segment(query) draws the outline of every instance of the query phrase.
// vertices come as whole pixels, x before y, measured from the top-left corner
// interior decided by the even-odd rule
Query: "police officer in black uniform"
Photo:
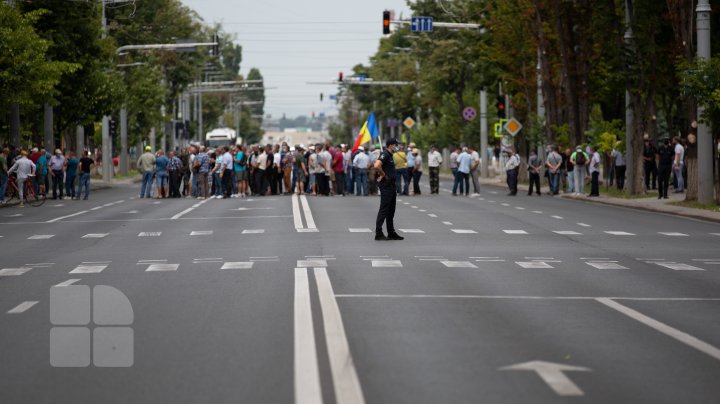
[[[662,146],[658,149],[657,158],[659,163],[658,184],[658,199],[665,198],[663,199],[668,199],[667,192],[668,192],[669,180],[675,155],[674,149],[670,145],[668,139],[665,139]]]
[[[396,206],[396,169],[392,154],[398,148],[398,141],[393,138],[386,140],[386,148],[381,154],[374,164],[378,178],[377,179],[381,196],[381,201],[376,222],[376,233],[375,240],[403,240],[404,238],[398,235],[395,230],[393,222]],[[386,222],[388,237],[384,235],[382,229],[383,222]]]

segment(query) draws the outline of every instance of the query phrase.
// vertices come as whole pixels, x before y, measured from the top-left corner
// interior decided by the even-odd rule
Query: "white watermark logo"
[[[50,364],[54,367],[89,367],[91,363],[96,367],[131,367],[134,362],[134,332],[131,327],[134,317],[133,309],[127,297],[120,291],[110,286],[98,285],[91,290],[89,286],[83,285],[50,287],[50,322],[53,326],[50,331]]]

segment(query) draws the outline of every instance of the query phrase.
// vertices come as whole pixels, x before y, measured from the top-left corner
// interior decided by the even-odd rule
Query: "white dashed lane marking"
[[[478,267],[472,263],[468,261],[440,261],[443,265],[449,268],[472,268],[477,269]]]
[[[266,231],[263,229],[246,229],[242,231],[242,234],[262,234]]]
[[[593,267],[597,269],[629,269],[615,262],[604,262],[600,261],[598,262],[594,262],[588,261],[590,262],[586,262],[586,264]]]
[[[49,239],[55,236],[53,235],[35,235],[28,237],[28,240],[40,240]]]
[[[347,230],[351,233],[371,233],[372,231],[371,229],[367,228],[350,228]]]
[[[314,260],[298,260],[297,263],[296,267],[306,268],[315,267],[327,267],[327,260],[323,259],[316,259]]]
[[[92,234],[87,234],[81,237],[84,238],[103,238],[109,235],[108,233],[90,233]]]
[[[375,268],[392,268],[403,267],[402,262],[399,260],[372,260],[372,267]]]
[[[398,230],[404,233],[424,233],[426,232],[420,229],[400,229]]]
[[[146,272],[160,272],[177,271],[179,264],[150,264],[146,270]]]
[[[74,274],[88,274],[99,273],[106,269],[108,265],[79,265],[69,273]]]
[[[142,232],[138,234],[138,237],[158,237],[162,235],[162,232]]]
[[[210,230],[208,231],[191,231],[190,236],[197,236],[212,235],[214,231]]]
[[[26,311],[38,303],[38,301],[25,301],[7,312],[9,314],[20,314]]]
[[[552,231],[555,233],[561,235],[581,235],[583,234],[578,232],[572,231]]]
[[[250,261],[252,262],[225,262],[221,268],[222,270],[233,269],[252,269],[254,264],[254,262]]]
[[[582,227],[591,227],[591,225],[584,223],[578,223],[576,224]]]
[[[545,262],[539,261],[532,261],[528,262],[516,262],[516,264],[525,269],[554,269],[554,267]]]
[[[635,234],[627,232],[621,231],[606,231],[604,232],[611,235],[622,236],[635,236]]]
[[[560,220],[564,218],[561,216],[553,215],[552,218],[558,219]]]
[[[474,230],[468,229],[452,229],[453,232],[459,234],[476,234],[478,233]]]
[[[429,217],[437,218],[438,216],[435,214],[428,214]]]
[[[31,268],[24,267],[22,268],[5,268],[1,270],[0,271],[0,277],[7,276],[18,276],[23,274],[31,270]]]
[[[689,237],[689,235],[684,233],[674,232],[659,232],[659,234],[667,236],[676,237]]]
[[[453,224],[453,223],[447,221],[443,221],[443,224],[450,226],[454,225]]]
[[[503,232],[507,234],[518,235],[524,235],[528,234],[526,231],[522,230],[503,230]]]
[[[677,271],[706,271],[704,269],[686,264],[671,262],[655,262],[657,265]]]
[[[64,287],[69,286],[81,280],[79,279],[69,279],[69,280],[62,282],[53,286],[57,287]]]

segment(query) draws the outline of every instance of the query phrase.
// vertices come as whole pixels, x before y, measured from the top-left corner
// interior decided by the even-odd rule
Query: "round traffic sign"
[[[464,119],[468,121],[472,121],[476,118],[477,114],[476,110],[474,108],[470,107],[466,107],[463,111],[463,115]]]

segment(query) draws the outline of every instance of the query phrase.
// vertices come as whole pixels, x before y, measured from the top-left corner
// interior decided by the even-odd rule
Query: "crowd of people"
[[[536,194],[541,196],[540,187],[542,173],[548,181],[549,195],[557,195],[562,191],[576,196],[585,195],[586,178],[589,178],[590,190],[588,197],[598,197],[602,159],[597,147],[590,145],[584,149],[579,145],[573,150],[568,148],[563,151],[557,146],[552,145],[547,147],[545,161],[535,151],[531,149],[527,164],[529,183],[528,195]],[[686,147],[680,138],[665,139],[660,147],[655,147],[647,136],[644,140],[642,160],[645,190],[658,190],[658,199],[668,199],[668,190],[671,183],[675,193],[683,193],[685,189],[686,167]],[[609,155],[608,185],[622,191],[625,185],[627,165],[625,152],[616,147]],[[521,161],[520,157],[513,149],[509,149],[505,166],[509,195],[517,195],[517,185]]]
[[[210,149],[198,144],[191,145],[176,154],[172,151],[166,154],[161,150],[154,152],[148,145],[137,161],[138,169],[142,174],[140,198],[242,198],[246,197],[297,193],[321,196],[342,195],[370,196],[378,194],[375,163],[383,150],[379,144],[370,146],[367,151],[361,145],[355,152],[346,144],[333,145],[327,142],[306,146],[302,144],[291,146],[286,143],[272,145],[226,146]],[[419,183],[423,172],[423,157],[414,143],[399,146],[393,157],[398,168],[395,180],[398,195],[421,194]],[[439,173],[442,157],[435,146],[428,154],[430,174],[431,193],[438,193]]]
[[[95,163],[88,152],[84,152],[81,156],[77,156],[73,151],[64,152],[60,149],[56,149],[53,154],[41,147],[35,147],[27,149],[4,146],[0,155],[0,205],[5,205],[8,189],[9,181],[14,181],[19,194],[20,201],[19,206],[24,208],[24,200],[25,184],[28,178],[31,179],[33,191],[38,194],[44,196],[52,190],[52,199],[89,199],[91,170]]]

